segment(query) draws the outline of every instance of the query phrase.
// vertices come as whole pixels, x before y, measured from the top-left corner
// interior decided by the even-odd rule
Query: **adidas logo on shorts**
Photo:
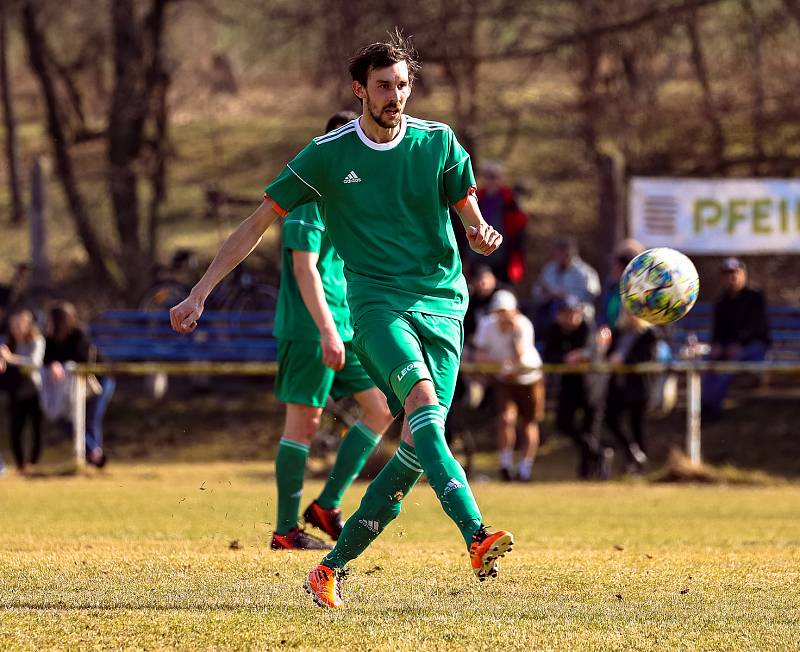
[[[380,527],[379,521],[374,520],[359,519],[359,523],[368,529],[372,532],[378,534]]]
[[[453,491],[463,488],[464,485],[454,478],[451,478],[445,487],[442,494],[444,496],[448,494]]]
[[[346,176],[343,180],[343,183],[348,184],[353,183],[357,183],[362,181],[355,172],[356,171],[351,170]]]

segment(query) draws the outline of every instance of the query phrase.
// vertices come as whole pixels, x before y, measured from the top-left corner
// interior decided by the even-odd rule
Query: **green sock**
[[[463,469],[457,460],[452,456],[444,436],[444,415],[440,405],[427,405],[419,408],[409,415],[408,420],[420,464],[448,516],[456,523],[468,547],[472,541],[472,536],[480,527],[483,519],[470,488]]]
[[[327,509],[339,507],[344,493],[347,489],[358,476],[365,463],[380,441],[380,435],[358,420],[350,429],[342,441],[338,451],[335,463],[326,483],[317,501],[322,508]]]
[[[403,498],[409,493],[420,477],[422,472],[413,448],[401,441],[399,449],[370,484],[357,511],[347,520],[335,547],[324,559],[322,563],[329,567],[344,568],[345,564],[359,556],[393,519],[399,515]]]
[[[290,530],[298,525],[298,515],[304,480],[306,461],[309,450],[309,446],[282,437],[279,443],[275,464],[275,472],[277,484],[277,519],[274,531],[279,534],[285,534]]]

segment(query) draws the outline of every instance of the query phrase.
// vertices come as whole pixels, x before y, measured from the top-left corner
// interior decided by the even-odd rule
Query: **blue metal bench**
[[[780,305],[768,306],[768,312],[772,341],[772,345],[767,359],[777,361],[797,361],[800,357],[800,307]],[[690,335],[695,335],[700,343],[706,343],[710,341],[714,307],[712,303],[698,303],[688,315],[671,326],[669,330],[669,340],[673,353],[677,355],[682,348],[686,346],[687,340]]]
[[[205,312],[196,330],[192,334],[181,335],[174,333],[170,327],[168,313],[136,310],[108,310],[90,326],[91,338],[106,361],[159,361],[180,362],[184,361],[221,362],[271,362],[277,360],[277,343],[272,332],[275,311],[251,312]]]

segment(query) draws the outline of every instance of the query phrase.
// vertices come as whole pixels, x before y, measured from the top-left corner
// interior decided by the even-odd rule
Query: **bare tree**
[[[702,92],[703,106],[703,111],[711,129],[711,154],[715,169],[719,171],[725,157],[725,151],[726,145],[720,117],[717,110],[711,87],[705,54],[698,27],[697,11],[693,11],[688,14],[684,24],[691,48],[691,60],[697,80]]]
[[[45,103],[47,128],[53,148],[57,171],[77,233],[89,258],[90,264],[101,282],[117,286],[117,282],[106,260],[104,249],[92,225],[84,199],[80,192],[68,147],[68,142],[59,105],[52,73],[45,60],[45,53],[47,46],[45,35],[38,23],[36,10],[33,2],[25,2],[22,8],[23,31],[31,67],[39,82]]]
[[[751,169],[754,175],[760,174],[761,168],[761,160],[765,158],[764,143],[765,122],[764,93],[764,86],[762,64],[762,34],[758,16],[750,0],[742,0],[742,6],[746,15],[749,36],[751,65],[752,105],[751,117],[753,148],[755,159]]]
[[[5,131],[6,159],[8,167],[8,178],[11,200],[11,224],[18,224],[24,220],[24,204],[22,198],[22,192],[17,145],[16,119],[14,111],[12,94],[10,84],[7,57],[7,23],[8,5],[5,1],[0,6],[0,92],[2,96],[3,116]]]

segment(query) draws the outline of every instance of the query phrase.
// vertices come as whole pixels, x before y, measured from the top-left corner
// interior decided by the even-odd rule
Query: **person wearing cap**
[[[534,331],[532,322],[519,311],[516,297],[509,290],[498,290],[493,295],[489,308],[490,312],[480,320],[474,339],[476,350],[475,359],[480,362],[491,362],[501,365],[501,370],[493,379],[497,410],[497,442],[501,475],[506,482],[515,479],[525,482],[530,480],[533,466],[539,443],[539,425],[544,416],[545,401],[544,380],[541,370],[541,358],[534,345]],[[515,470],[514,455],[518,425],[523,438],[521,445],[521,458]]]
[[[749,287],[746,265],[739,258],[731,257],[723,261],[721,268],[723,292],[714,307],[712,328],[710,360],[747,362],[764,360],[771,342],[766,299],[763,292]],[[702,395],[703,410],[710,416],[718,416],[721,412],[722,405],[733,376],[729,374],[709,373],[704,376]]]
[[[556,239],[552,258],[544,267],[533,289],[533,299],[536,306],[536,325],[540,330],[545,329],[553,322],[559,302],[569,296],[573,296],[584,305],[586,317],[592,322],[594,318],[594,304],[601,292],[601,286],[597,272],[579,256],[577,244],[573,237],[565,237]]]
[[[573,440],[579,455],[577,474],[580,479],[588,479],[601,472],[602,448],[594,430],[595,408],[591,400],[586,374],[559,374],[559,383],[555,424],[557,431]],[[593,330],[585,318],[585,307],[576,297],[569,295],[557,303],[556,319],[546,332],[543,357],[545,362],[557,364],[571,364],[591,361],[595,352],[595,339]]]

